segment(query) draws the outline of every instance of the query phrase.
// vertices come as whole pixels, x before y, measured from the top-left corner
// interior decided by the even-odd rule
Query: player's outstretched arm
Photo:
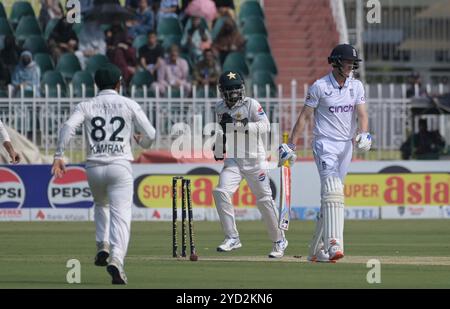
[[[15,164],[19,163],[20,161],[20,157],[18,153],[16,153],[13,147],[11,142],[9,141],[5,141],[3,144],[3,145],[5,149],[8,153],[11,159],[10,163]]]
[[[146,148],[150,148],[152,144],[156,137],[156,130],[151,124],[144,112],[140,106],[135,110],[135,125],[137,130],[140,134],[134,134],[134,139],[141,147]]]
[[[291,133],[289,140],[289,143],[295,145],[297,141],[301,135],[304,129],[306,122],[309,122],[314,112],[314,108],[306,105],[304,105],[298,118]]]

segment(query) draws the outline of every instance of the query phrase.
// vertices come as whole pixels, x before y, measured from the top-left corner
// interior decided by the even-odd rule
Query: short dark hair
[[[156,32],[154,30],[150,30],[147,34],[147,37],[151,35],[156,35]]]

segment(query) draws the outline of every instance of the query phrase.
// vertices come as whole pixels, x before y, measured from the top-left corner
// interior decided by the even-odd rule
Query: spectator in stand
[[[406,94],[407,98],[416,97],[426,97],[428,96],[427,92],[422,86],[420,75],[418,72],[413,72],[408,78],[408,88]],[[418,91],[416,94],[416,86]]]
[[[5,92],[7,91],[7,87],[11,82],[11,75],[6,65],[4,64],[2,59],[0,57],[0,92]]]
[[[39,22],[42,30],[45,30],[47,24],[50,19],[60,19],[64,17],[64,11],[62,6],[59,0],[41,0],[41,8],[39,18]]]
[[[216,89],[217,83],[221,73],[221,70],[212,50],[207,48],[204,52],[203,60],[197,63],[194,68],[193,73],[194,84],[198,87],[203,87],[208,84],[210,88],[214,90]]]
[[[92,56],[98,54],[106,55],[106,48],[105,35],[101,28],[99,23],[95,21],[89,21],[84,24],[82,29],[79,35],[79,49],[75,52],[80,62],[82,69],[85,69],[87,59]]]
[[[164,51],[162,47],[158,42],[156,33],[152,30],[148,35],[148,43],[144,46],[139,49],[139,63],[143,68],[148,70],[152,74],[155,79],[157,78],[156,73],[159,68],[164,57]]]
[[[219,57],[222,66],[226,57],[230,52],[237,51],[242,51],[245,46],[245,40],[239,31],[234,20],[229,17],[226,17],[223,25],[213,43],[213,50]]]
[[[76,51],[78,43],[78,39],[75,33],[72,28],[72,24],[67,22],[66,17],[62,17],[58,22],[49,37],[48,44],[49,48],[55,63],[57,63],[60,56],[64,53],[68,52],[73,53]]]
[[[0,58],[11,74],[14,70],[19,61],[19,56],[21,52],[21,50],[17,45],[15,39],[13,35],[6,35],[4,39],[4,46],[3,48],[0,52]]]
[[[161,0],[159,8],[157,15],[158,17],[157,19],[158,21],[163,18],[178,18],[178,0]]]
[[[40,69],[33,60],[31,52],[27,51],[23,51],[21,54],[19,63],[16,67],[12,76],[12,84],[15,88],[16,95],[20,95],[20,86],[22,86],[26,92],[32,93],[34,85],[36,91],[36,95],[40,94],[39,93],[40,77]]]
[[[155,90],[155,92],[157,87],[161,95],[165,95],[167,86],[175,87],[177,91],[179,87],[183,88],[186,95],[190,93],[191,88],[191,84],[188,80],[189,76],[189,67],[187,61],[179,56],[179,47],[175,44],[170,47],[169,54],[167,58],[161,62],[161,66],[158,70],[158,74],[157,81],[152,84],[152,86]]]
[[[181,42],[181,46],[188,52],[191,59],[194,63],[200,61],[203,55],[203,50],[211,48],[211,36],[207,28],[204,27],[201,23],[201,18],[197,16],[192,16],[191,18],[192,24],[191,28],[185,27],[184,33]]]
[[[128,34],[126,29],[122,27],[120,21],[114,21],[110,29],[107,30],[106,33],[107,55],[111,63],[115,64],[120,68],[125,86],[129,86],[128,85],[131,79],[136,70],[137,63],[136,58],[136,50],[132,46],[132,41]]]
[[[78,0],[80,3],[81,15],[83,16],[88,12],[92,10],[94,6],[94,1],[96,0]]]
[[[234,1],[232,0],[214,0],[215,3],[218,11],[218,15],[222,17],[225,16],[231,17],[231,18],[235,19],[235,8]]]
[[[136,11],[136,19],[127,23],[129,34],[134,39],[136,36],[146,34],[154,29],[155,20],[153,11],[147,0],[139,0],[139,7]]]

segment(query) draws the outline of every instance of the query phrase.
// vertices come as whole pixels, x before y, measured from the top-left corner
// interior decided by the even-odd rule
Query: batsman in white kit
[[[310,250],[308,260],[314,262],[334,262],[344,257],[344,194],[343,185],[352,157],[354,135],[358,151],[368,151],[371,147],[371,136],[368,130],[368,117],[365,105],[365,95],[362,83],[352,77],[352,72],[357,69],[360,61],[356,49],[349,44],[340,44],[333,49],[328,61],[333,67],[332,72],[316,81],[309,89],[306,97],[305,104],[300,114],[289,139],[289,144],[280,145],[280,152],[283,158],[280,163],[286,160],[293,162],[295,143],[302,134],[306,123],[314,115],[313,141],[312,146],[314,156],[321,182],[321,207],[316,226],[316,230],[310,245]]]
[[[271,240],[273,244],[272,250],[269,254],[269,258],[282,258],[288,243],[283,232],[278,226],[277,209],[273,200],[267,168],[266,154],[261,136],[270,132],[270,123],[264,111],[259,102],[252,98],[245,96],[245,90],[244,81],[238,72],[226,71],[219,77],[219,89],[222,99],[214,107],[219,120],[221,129],[217,133],[214,148],[214,155],[216,160],[224,160],[224,167],[220,174],[218,186],[213,190],[213,194],[216,206],[225,236],[223,243],[217,247],[218,252],[227,252],[242,247],[236,224],[234,208],[232,202],[232,196],[238,188],[243,178],[245,178],[252,192],[256,197],[256,204],[266,225]]]
[[[133,159],[131,148],[131,138],[134,138],[139,145],[144,148],[149,148],[155,138],[155,130],[139,104],[132,100],[118,94],[121,81],[121,73],[118,67],[112,64],[107,64],[95,72],[95,82],[99,89],[98,95],[93,98],[78,104],[69,118],[65,123],[61,130],[53,164],[52,173],[59,177],[65,173],[65,165],[63,159],[65,148],[78,127],[83,123],[87,140],[87,152],[86,169],[89,185],[93,195],[95,206],[95,214],[97,253],[95,260],[95,266],[107,266],[107,271],[111,275],[113,284],[126,284],[127,280],[123,267],[130,236],[131,215],[133,191],[133,181],[131,163]]]
[[[6,129],[1,120],[0,121],[0,139],[11,160],[10,163],[16,164],[20,162],[20,155],[15,151],[13,146],[12,145],[10,137]]]

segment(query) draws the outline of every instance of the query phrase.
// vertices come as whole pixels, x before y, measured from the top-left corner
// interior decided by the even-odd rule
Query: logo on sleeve
[[[263,116],[265,113],[262,107],[263,106],[259,106],[257,113],[258,111],[258,115]]]
[[[48,198],[52,207],[57,208],[89,208],[93,206],[93,201],[91,192],[87,180],[87,176],[85,170],[80,167],[67,167],[66,173],[60,178],[52,177],[48,187]]]
[[[7,168],[0,167],[0,208],[21,208],[25,200],[25,187],[20,177],[13,171]]]
[[[262,182],[263,181],[265,180],[266,176],[265,172],[261,172],[258,176],[258,180]]]

